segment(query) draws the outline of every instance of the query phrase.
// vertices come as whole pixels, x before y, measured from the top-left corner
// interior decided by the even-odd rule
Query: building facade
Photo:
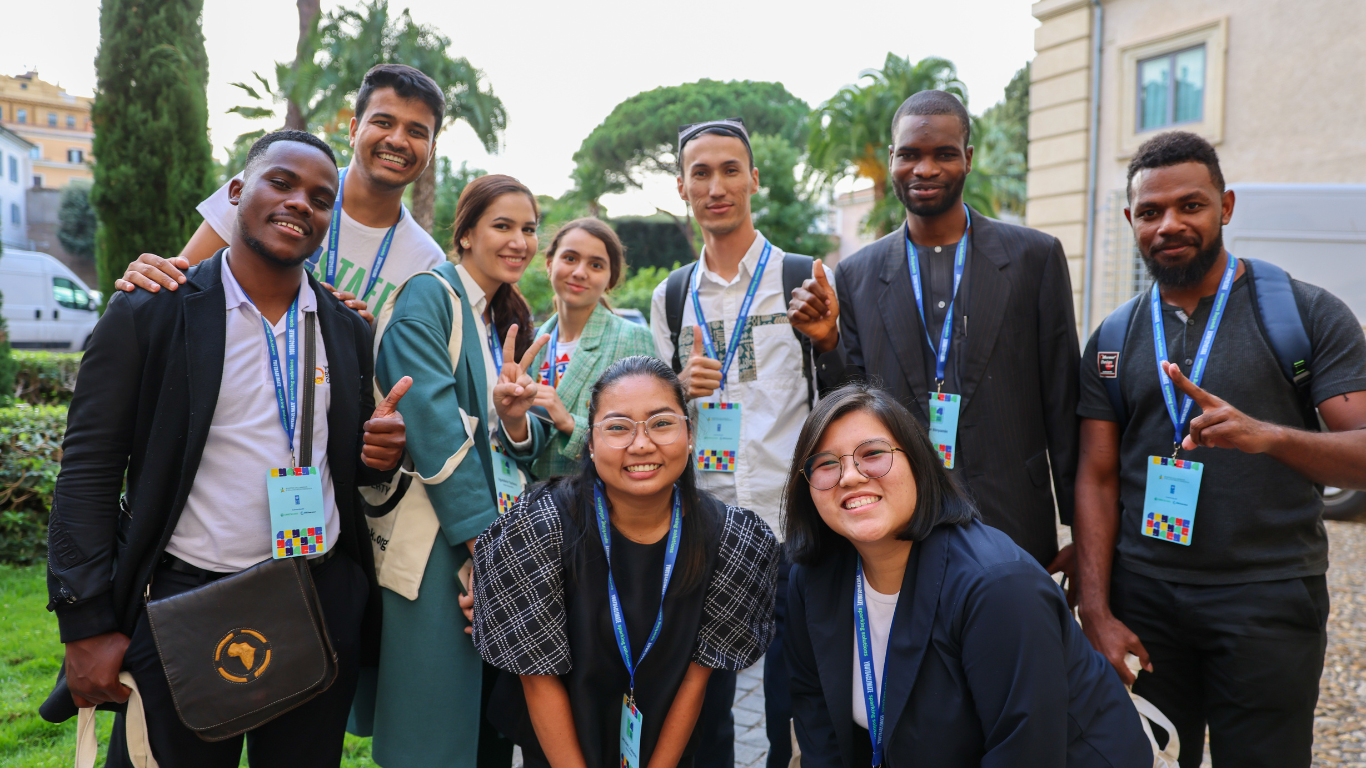
[[[91,118],[91,98],[69,94],[59,86],[39,79],[37,72],[31,71],[14,77],[0,75],[0,125],[19,135],[37,147],[28,186],[60,189],[74,179],[92,180],[91,153],[94,133]]]
[[[28,230],[29,220],[26,193],[31,182],[32,170],[32,155],[36,148],[32,143],[4,127],[0,127],[0,242],[7,246],[26,249],[30,247]]]
[[[1126,167],[1138,145],[1166,129],[1190,130],[1207,138],[1216,146],[1228,185],[1342,185],[1366,183],[1366,145],[1362,125],[1366,59],[1360,55],[1361,40],[1366,39],[1366,4],[1358,0],[1303,0],[1294,4],[1274,0],[1038,0],[1031,11],[1041,23],[1035,34],[1036,57],[1032,68],[1027,224],[1059,236],[1069,257],[1081,334],[1085,336],[1115,307],[1146,285],[1147,277],[1124,216]],[[1293,63],[1291,52],[1310,52],[1311,59]],[[1236,207],[1233,225],[1244,225]]]

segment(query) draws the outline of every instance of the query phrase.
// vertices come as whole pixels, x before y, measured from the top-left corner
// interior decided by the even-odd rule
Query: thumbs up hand
[[[402,415],[396,409],[398,403],[414,382],[410,377],[404,376],[394,386],[386,397],[376,408],[371,417],[364,425],[362,459],[367,466],[382,471],[394,470],[400,462],[406,446],[406,430]]]
[[[828,280],[821,259],[813,261],[813,276],[803,282],[802,286],[793,290],[788,310],[788,318],[793,328],[810,338],[817,353],[825,353],[835,348],[839,338],[838,320],[839,304],[835,290]]]
[[[721,361],[707,357],[702,335],[705,331],[699,326],[694,326],[693,342],[691,353],[687,358],[680,373],[680,379],[687,397],[691,399],[708,397],[721,386]]]

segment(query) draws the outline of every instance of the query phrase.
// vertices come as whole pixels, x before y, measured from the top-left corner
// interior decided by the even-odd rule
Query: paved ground
[[[1328,577],[1332,605],[1330,617],[1328,646],[1315,722],[1314,768],[1366,768],[1366,523],[1327,522],[1331,551],[1331,566]],[[768,749],[763,711],[762,665],[761,661],[738,675],[734,713],[736,721],[736,768],[763,768]],[[1211,765],[1207,750],[1204,766]]]

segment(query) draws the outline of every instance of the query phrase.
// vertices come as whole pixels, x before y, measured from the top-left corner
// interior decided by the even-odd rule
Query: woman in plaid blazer
[[[657,355],[648,327],[617,317],[603,295],[618,284],[625,270],[624,247],[614,231],[606,223],[594,218],[579,218],[559,227],[546,251],[546,263],[555,295],[556,311],[537,332],[536,336],[549,335],[552,339],[534,361],[530,370],[539,371],[538,381],[550,386],[541,389],[536,399],[538,415],[554,426],[552,437],[531,468],[534,475],[540,479],[577,474],[589,429],[587,418],[591,386],[612,362],[634,355]]]

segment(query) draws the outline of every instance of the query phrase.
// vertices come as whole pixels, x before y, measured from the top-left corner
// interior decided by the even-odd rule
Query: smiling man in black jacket
[[[150,748],[161,765],[237,766],[243,738],[204,742],[180,722],[146,618],[145,595],[154,600],[178,594],[270,558],[275,549],[266,486],[269,468],[290,466],[308,440],[321,481],[321,518],[326,547],[310,561],[320,604],[338,657],[339,678],[324,694],[249,733],[251,765],[334,766],[340,761],[343,729],[356,682],[367,596],[372,596],[373,566],[364,519],[355,504],[355,487],[389,480],[404,451],[404,425],[394,406],[411,381],[405,378],[375,409],[368,325],[304,272],[303,263],[326,234],[339,182],[334,157],[326,144],[302,131],[280,131],[261,138],[250,150],[244,180],[231,182],[238,223],[229,247],[191,270],[181,291],[114,295],[84,356],[70,411],[49,531],[49,607],[56,612],[65,653],[65,678],[77,707],[125,700],[130,692],[117,681],[120,669],[131,672],[144,702]],[[293,373],[307,340],[295,338],[315,326],[316,369]],[[310,402],[316,417],[311,435],[298,426]]]

